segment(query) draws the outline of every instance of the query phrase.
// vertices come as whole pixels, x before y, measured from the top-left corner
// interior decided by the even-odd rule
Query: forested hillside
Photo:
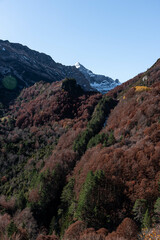
[[[31,87],[23,90],[16,100],[14,104],[9,107],[8,111],[2,114],[0,121],[0,164],[1,168],[0,179],[0,239],[31,239],[43,240],[47,239],[80,240],[123,240],[148,239],[152,234],[157,240],[160,229],[160,80],[160,70],[159,61],[147,71],[139,75],[105,95],[93,92],[86,92],[78,85],[74,79],[66,79],[60,82],[50,83],[38,82]]]

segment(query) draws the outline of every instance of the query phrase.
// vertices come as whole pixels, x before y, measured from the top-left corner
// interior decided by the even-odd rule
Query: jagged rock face
[[[115,81],[111,78],[103,75],[95,74],[91,71],[87,69],[82,65],[78,62],[75,65],[75,66],[86,78],[89,81],[92,88],[97,90],[102,93],[105,93],[117,86],[121,84],[117,78]]]
[[[32,50],[27,47],[20,44],[15,43],[11,43],[8,41],[4,41],[0,40],[0,102],[6,105],[11,101],[17,97],[17,96],[24,87],[28,87],[32,85],[36,82],[43,80],[43,81],[50,82],[59,81],[67,77],[70,78],[75,78],[80,85],[86,90],[91,90],[91,87],[88,81],[82,73],[74,66],[65,66],[59,63],[57,63],[49,56],[43,53],[41,53]],[[3,80],[5,76],[11,76],[15,78],[16,83],[16,87],[11,89],[6,87]]]

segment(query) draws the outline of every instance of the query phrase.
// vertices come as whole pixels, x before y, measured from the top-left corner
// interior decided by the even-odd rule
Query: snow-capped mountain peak
[[[80,68],[81,66],[82,65],[78,62],[76,62],[75,65],[76,68]]]
[[[118,79],[114,80],[111,78],[103,75],[95,74],[90,70],[86,68],[81,64],[78,61],[77,63],[76,61],[75,66],[85,77],[89,82],[92,88],[99,91],[99,92],[104,93],[105,93],[112,89],[118,85],[120,85],[120,83]]]

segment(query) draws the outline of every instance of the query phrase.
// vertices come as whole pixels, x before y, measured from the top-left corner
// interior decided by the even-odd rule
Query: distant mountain
[[[74,78],[77,82],[84,90],[89,91],[97,90],[103,93],[105,93],[119,84],[119,80],[115,81],[108,77],[102,75],[98,75],[94,74],[90,71],[78,63],[74,66],[66,66],[56,62],[48,55],[30,49],[26,46],[16,43],[11,43],[7,41],[0,40],[0,101],[3,105],[7,105],[15,99],[20,93],[22,89],[31,86],[36,82],[43,80],[45,82],[52,82],[59,81],[65,78]]]
[[[88,81],[82,73],[74,66],[65,66],[59,63],[57,63],[49,56],[43,53],[40,53],[20,44],[15,43],[11,43],[8,41],[4,41],[0,40],[0,102],[6,105],[11,101],[17,97],[22,89],[31,86],[36,82],[43,80],[45,82],[52,82],[59,81],[65,78],[75,78],[78,84],[82,86],[87,91],[92,89]],[[13,77],[10,79],[3,79],[9,76]]]
[[[105,93],[119,85],[121,84],[117,78],[115,81],[111,78],[103,75],[95,74],[90,70],[89,70],[82,65],[78,62],[75,65],[75,66],[85,77],[89,82],[92,88],[97,90],[102,93]]]

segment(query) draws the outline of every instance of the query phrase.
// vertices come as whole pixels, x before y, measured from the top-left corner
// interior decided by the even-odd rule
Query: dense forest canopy
[[[145,239],[152,234],[158,235],[160,230],[160,110],[160,61],[158,60],[150,69],[104,95],[97,92],[86,92],[78,85],[74,79],[66,79],[62,81],[51,83],[39,82],[28,88],[22,90],[15,102],[6,109],[1,106],[0,117],[0,164],[1,168],[0,177],[0,239],[17,239],[40,240],[44,239],[83,240],[88,239],[103,240],[124,239],[128,240]]]

